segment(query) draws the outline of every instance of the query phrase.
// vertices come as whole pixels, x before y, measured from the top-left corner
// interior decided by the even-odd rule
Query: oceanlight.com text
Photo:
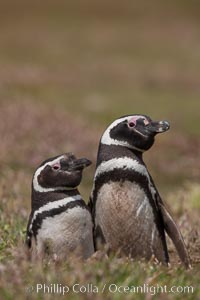
[[[87,294],[85,293],[91,294],[106,293],[113,294],[117,293],[122,294],[148,294],[152,295],[161,294],[194,294],[194,286],[180,286],[154,285],[144,284],[139,286],[131,285],[120,285],[113,283],[105,283],[101,285],[97,286],[97,285],[91,283],[83,284],[76,283],[72,285],[65,285],[58,283],[44,284],[46,283],[38,283],[35,285],[31,285],[26,288],[27,293],[48,294],[66,295],[70,293],[81,294]]]

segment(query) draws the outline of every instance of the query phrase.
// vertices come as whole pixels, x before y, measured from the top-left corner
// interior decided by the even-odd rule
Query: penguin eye
[[[136,126],[137,125],[133,122],[131,122],[128,124],[130,128],[132,128]]]
[[[58,164],[56,164],[52,166],[52,169],[55,170],[59,170],[60,169],[60,165]]]

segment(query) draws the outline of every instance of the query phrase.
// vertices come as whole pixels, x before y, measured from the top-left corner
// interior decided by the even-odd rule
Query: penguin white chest
[[[127,181],[122,182],[110,182],[103,185],[99,191],[97,196],[96,207],[97,213],[95,223],[100,226],[107,243],[111,245],[113,249],[124,248],[123,246],[128,247],[127,252],[131,251],[136,241],[141,243],[141,247],[136,248],[145,252],[148,244],[149,251],[152,255],[151,246],[157,232],[154,219],[153,211],[148,199],[143,189],[138,184]]]
[[[56,253],[58,257],[64,257],[71,253],[75,251],[77,255],[86,258],[90,256],[94,251],[92,240],[92,227],[93,227],[92,223],[91,216],[87,209],[80,207],[74,207],[74,208],[60,214],[56,215],[52,217],[48,217],[43,220],[41,227],[38,232],[37,239],[37,250],[40,255],[46,250],[45,248],[47,247],[51,254]]]

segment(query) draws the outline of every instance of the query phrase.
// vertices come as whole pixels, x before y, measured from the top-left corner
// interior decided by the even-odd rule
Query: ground
[[[109,291],[110,284],[121,286],[165,286],[169,289],[173,286],[192,286],[195,293],[157,293],[137,294],[137,299],[198,299],[200,295],[199,285],[200,267],[200,234],[199,230],[200,194],[199,178],[200,174],[200,141],[199,137],[200,85],[200,46],[199,37],[200,31],[199,4],[195,1],[160,1],[133,3],[128,0],[124,2],[96,1],[56,2],[50,1],[45,5],[37,2],[31,4],[21,0],[16,4],[10,0],[1,4],[0,15],[0,61],[1,65],[0,72],[0,196],[0,299],[60,299],[60,294],[44,294],[42,290],[36,292],[37,284],[58,284],[71,287],[65,298],[73,299],[121,299],[122,293]],[[30,211],[31,178],[35,168],[46,158],[71,150],[78,156],[85,156],[93,161],[93,166],[85,170],[83,181],[80,190],[87,202],[90,194],[99,139],[106,126],[117,117],[134,113],[144,113],[158,120],[167,119],[171,125],[170,131],[157,137],[155,146],[143,156],[160,192],[178,223],[190,254],[193,268],[187,271],[180,265],[173,247],[169,240],[171,267],[167,268],[157,265],[153,262],[135,261],[114,256],[107,258],[102,254],[84,263],[73,259],[63,263],[31,262],[27,260],[24,248],[24,240],[27,222]],[[71,291],[74,284],[97,286],[101,291],[106,283],[104,293],[77,293]],[[123,294],[124,299],[133,299],[133,292]]]

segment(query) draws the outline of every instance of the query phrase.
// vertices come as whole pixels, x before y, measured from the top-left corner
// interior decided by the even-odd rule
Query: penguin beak
[[[69,171],[80,171],[84,169],[86,167],[92,164],[93,163],[89,160],[85,158],[82,158],[74,160],[70,163],[68,170]]]
[[[167,121],[159,121],[157,122],[151,122],[149,125],[149,126],[148,130],[153,133],[155,134],[164,132],[168,130],[169,130],[170,126],[169,122]]]

